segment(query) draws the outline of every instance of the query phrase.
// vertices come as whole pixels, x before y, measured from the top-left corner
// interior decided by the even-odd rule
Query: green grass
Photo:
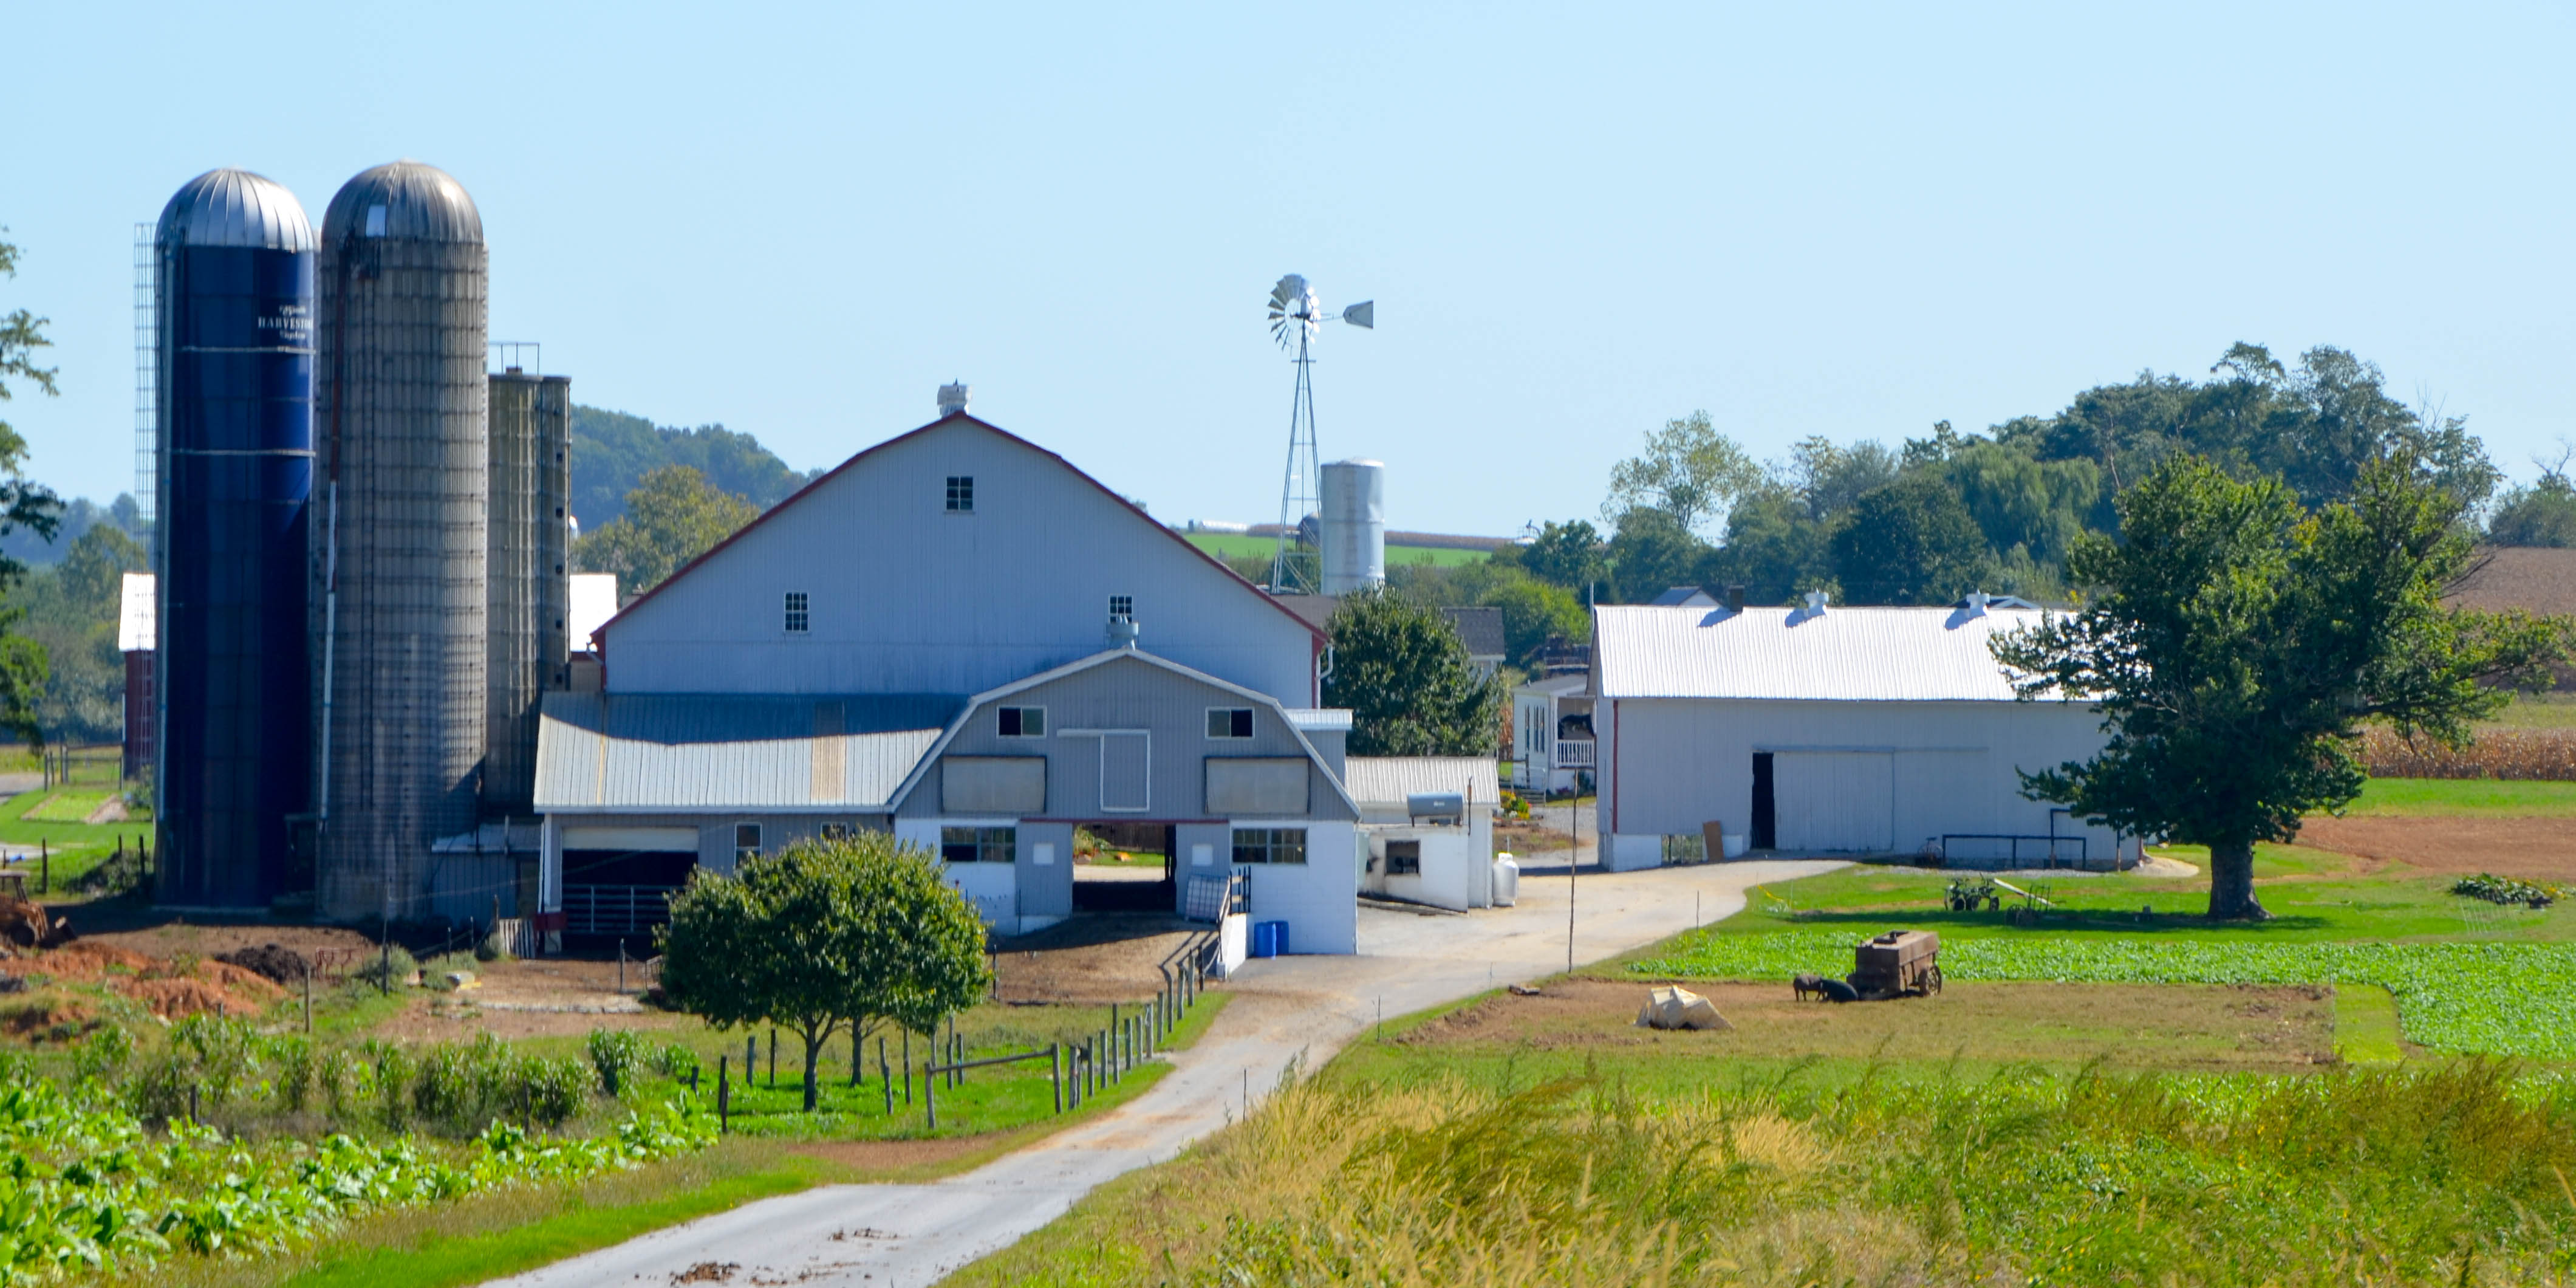
[[[2551,692],[2539,694],[2516,694],[2510,703],[2483,723],[2488,726],[2515,729],[2576,729],[2576,693]]]
[[[2391,1064],[2403,1061],[2404,1055],[2400,1018],[2395,998],[2386,988],[2363,984],[2339,985],[2335,991],[2335,1054],[2350,1064]]]
[[[1387,566],[1411,565],[1458,566],[1487,561],[1491,554],[1480,550],[1389,545],[1384,549]],[[1268,558],[1276,551],[1276,539],[1237,534],[1200,532],[1181,534],[1195,546],[1220,558],[1255,556]]]
[[[20,815],[25,821],[63,823],[82,823],[116,793],[109,792],[65,790],[37,793],[43,799]]]
[[[2576,817],[2576,782],[2479,779],[2372,779],[2345,813],[2365,816]]]

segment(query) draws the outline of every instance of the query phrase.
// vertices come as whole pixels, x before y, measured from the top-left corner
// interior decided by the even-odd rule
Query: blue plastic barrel
[[[1281,921],[1266,921],[1253,923],[1250,955],[1257,958],[1266,958],[1284,955],[1288,952],[1289,935],[1287,922]]]

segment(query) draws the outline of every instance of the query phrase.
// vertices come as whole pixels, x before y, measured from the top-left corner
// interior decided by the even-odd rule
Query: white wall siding
[[[1247,865],[1234,870],[1248,874],[1250,915],[1254,922],[1280,920],[1289,924],[1290,950],[1293,954],[1356,954],[1356,904],[1360,866],[1365,862],[1365,851],[1354,823],[1290,820],[1233,820],[1235,827],[1303,827],[1306,831],[1307,862],[1302,865]]]
[[[1993,833],[2045,836],[2052,831],[2051,805],[2022,797],[2015,770],[2033,771],[2092,756],[2104,742],[2097,710],[2068,703],[1808,701],[1626,698],[1603,703],[1596,713],[1604,762],[1604,824],[1642,858],[1644,841],[1667,835],[1698,835],[1706,822],[1721,822],[1726,833],[1750,832],[1753,753],[1772,752],[1779,846],[1821,852],[1859,849],[1884,834],[1888,851],[1911,853],[1942,834]],[[2113,854],[2113,833],[2061,817],[2052,829],[2062,835],[2084,834],[2094,862]]]
[[[1314,636],[1289,613],[1051,455],[963,418],[883,445],[820,483],[607,625],[607,685],[611,692],[762,693],[978,693],[1080,658],[1105,648],[1108,599],[1131,595],[1145,649],[1301,708],[1315,703]],[[808,594],[810,630],[785,632],[782,597],[792,590]],[[946,512],[946,478],[974,477],[973,513]]]

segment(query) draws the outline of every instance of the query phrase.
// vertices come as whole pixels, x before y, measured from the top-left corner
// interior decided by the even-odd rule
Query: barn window
[[[948,863],[1010,863],[1015,861],[1016,827],[942,827],[941,832],[941,857]]]
[[[1301,828],[1237,828],[1232,830],[1232,857],[1235,864],[1285,864],[1302,865],[1306,863],[1306,831]]]
[[[1031,706],[1025,707],[1005,706],[997,708],[997,735],[1006,738],[1040,738],[1046,735],[1046,708]]]
[[[1386,844],[1386,871],[1388,875],[1420,875],[1420,840],[1388,840]]]
[[[1211,739],[1250,739],[1253,735],[1253,710],[1249,708],[1208,708],[1206,714],[1206,736]]]
[[[792,591],[785,593],[783,599],[783,629],[788,633],[807,633],[810,625],[810,601],[808,592]]]
[[[946,476],[946,511],[952,513],[970,513],[974,511],[974,480],[972,476]]]
[[[1133,597],[1125,595],[1111,595],[1108,600],[1108,615],[1112,621],[1123,622],[1133,621],[1134,615]]]
[[[854,836],[856,830],[854,825],[847,823],[824,823],[820,831],[821,839],[826,842],[846,842]]]
[[[762,843],[762,825],[755,823],[738,823],[734,829],[734,849],[737,865],[756,857],[760,854]]]

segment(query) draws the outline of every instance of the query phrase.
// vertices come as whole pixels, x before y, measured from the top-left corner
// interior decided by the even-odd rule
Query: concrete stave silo
[[[280,185],[244,170],[216,169],[189,182],[167,204],[154,234],[158,383],[155,563],[158,603],[155,656],[158,864],[156,899],[175,907],[265,908],[286,889],[291,844],[288,817],[305,810],[310,781],[307,610],[315,342],[315,237],[300,204]]]
[[[487,724],[486,673],[488,448],[486,354],[488,261],[478,211],[460,184],[434,167],[404,160],[365,171],[343,186],[326,211],[321,245],[316,418],[323,511],[315,528],[317,667],[315,770],[317,912],[330,920],[412,916],[424,911],[431,842],[474,829]]]
[[[490,376],[487,700],[487,726],[483,797],[486,812],[507,816],[532,811],[539,701],[543,691],[566,684],[569,595],[569,381],[567,377],[531,375],[514,367]]]

